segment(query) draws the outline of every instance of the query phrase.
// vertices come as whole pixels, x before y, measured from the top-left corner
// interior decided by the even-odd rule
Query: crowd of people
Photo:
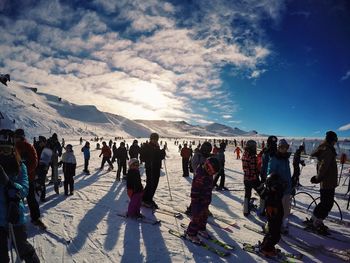
[[[8,250],[8,238],[16,245],[20,258],[26,262],[40,262],[33,246],[27,240],[23,197],[27,199],[31,223],[45,230],[46,226],[41,220],[40,208],[36,194],[41,202],[46,202],[46,184],[53,183],[55,194],[59,194],[61,181],[58,170],[62,166],[64,181],[64,196],[74,195],[74,178],[77,166],[76,157],[71,144],[60,143],[56,132],[49,138],[40,135],[33,145],[28,142],[23,129],[17,129],[16,131],[0,130],[0,258],[9,263]],[[293,174],[291,174],[289,144],[285,139],[278,140],[276,136],[268,136],[267,143],[263,142],[261,151],[257,154],[257,142],[253,140],[241,141],[243,150],[242,163],[245,192],[243,206],[243,216],[250,216],[252,190],[254,189],[260,197],[258,215],[267,217],[266,233],[260,248],[262,253],[268,256],[275,256],[277,252],[274,246],[279,242],[281,233],[288,233],[288,217],[290,213],[291,198],[300,184],[299,180],[301,172],[300,166],[306,166],[301,156],[305,146],[301,145],[293,156]],[[158,209],[154,196],[158,186],[163,161],[166,156],[167,144],[159,141],[159,135],[153,132],[147,141],[139,146],[136,138],[130,147],[122,140],[118,146],[111,140],[108,144],[103,140],[99,157],[102,157],[100,169],[108,162],[110,172],[114,169],[113,163],[117,162],[116,180],[126,179],[127,194],[130,199],[127,216],[134,218],[142,218],[140,211],[141,206],[153,209]],[[225,140],[199,143],[193,152],[194,141],[180,143],[175,140],[175,145],[178,145],[182,163],[182,175],[187,178],[192,172],[191,201],[187,211],[192,217],[185,234],[194,243],[200,243],[199,235],[209,237],[206,226],[213,190],[229,190],[225,185],[225,151],[229,142]],[[318,159],[317,176],[311,177],[311,183],[321,183],[320,201],[314,210],[310,223],[318,232],[327,231],[323,222],[332,208],[337,180],[336,152],[334,146],[338,139],[334,132],[328,131],[324,141],[311,155]],[[81,150],[84,160],[84,173],[89,175],[90,142],[86,141]],[[144,162],[146,178],[146,186],[142,185],[139,165]],[[241,150],[234,139],[236,159],[240,159]],[[51,180],[48,182],[47,176],[51,166]],[[80,146],[84,140],[80,138]],[[215,146],[218,141],[219,147]]]

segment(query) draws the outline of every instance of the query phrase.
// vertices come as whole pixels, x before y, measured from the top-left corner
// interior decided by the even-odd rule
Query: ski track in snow
[[[148,209],[142,207],[142,212],[148,218],[162,220],[160,225],[145,224],[117,216],[118,213],[125,213],[128,205],[128,200],[125,181],[115,181],[116,171],[107,172],[107,165],[103,171],[98,170],[101,160],[98,156],[99,151],[93,151],[91,155],[90,166],[91,175],[86,175],[81,172],[83,161],[83,157],[79,146],[74,148],[78,163],[77,174],[75,178],[75,191],[73,196],[65,197],[61,186],[59,195],[54,194],[52,186],[47,187],[47,202],[40,204],[43,220],[48,226],[48,232],[39,230],[28,222],[28,228],[29,240],[35,247],[41,262],[189,262],[267,262],[267,259],[246,252],[241,249],[243,242],[255,243],[262,240],[262,236],[243,227],[243,223],[258,227],[264,222],[252,212],[251,216],[245,218],[242,213],[242,204],[244,197],[244,190],[241,160],[235,160],[233,153],[233,146],[228,146],[226,153],[226,186],[233,190],[221,192],[213,191],[212,202],[209,208],[214,215],[238,223],[238,228],[230,227],[232,233],[208,224],[207,229],[217,238],[229,244],[233,244],[236,248],[228,258],[221,258],[206,250],[169,234],[168,229],[182,231],[180,223],[189,224],[189,219],[186,215],[181,219],[159,213],[153,213]],[[327,220],[325,222],[333,231],[332,235],[346,242],[342,242],[315,235],[293,226],[295,224],[302,226],[302,221],[311,214],[314,204],[308,212],[306,209],[312,200],[306,195],[297,195],[296,202],[299,209],[292,209],[290,233],[317,250],[323,246],[338,251],[333,254],[309,252],[302,250],[293,239],[281,236],[287,241],[280,241],[279,246],[284,250],[291,253],[296,253],[300,252],[304,254],[303,262],[342,262],[348,258],[345,250],[349,249],[350,239],[350,228]],[[186,207],[190,204],[190,192],[192,177],[182,178],[181,158],[173,141],[167,140],[169,149],[167,158],[162,170],[159,185],[155,196],[155,200],[161,208],[185,211]],[[299,190],[309,192],[314,198],[318,196],[319,187],[309,184],[310,177],[315,174],[315,163],[308,163],[301,173],[301,184],[306,186]],[[346,208],[347,198],[343,197],[347,187],[342,185],[337,188],[337,201],[342,209],[344,220],[350,221],[350,216]],[[167,170],[173,200],[170,199],[166,173]],[[335,205],[330,215],[334,217],[338,217],[337,209]],[[228,225],[215,219],[209,219],[227,227]],[[146,179],[142,168],[142,180]],[[72,141],[73,145],[78,145],[77,141]],[[60,174],[63,178],[62,172],[60,168]]]

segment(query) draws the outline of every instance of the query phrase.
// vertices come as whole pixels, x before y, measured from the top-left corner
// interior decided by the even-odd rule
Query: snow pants
[[[16,226],[13,226],[16,246],[17,246],[20,258],[26,262],[27,263],[39,263],[40,261],[36,253],[34,248],[27,240],[27,234],[25,225],[20,225]],[[0,227],[0,262],[2,263],[6,263],[10,262],[10,259],[8,253],[9,248],[8,247],[9,229],[4,227]]]
[[[52,173],[51,176],[51,180],[53,183],[57,183],[58,179],[58,156],[57,154],[53,154],[52,156],[51,169]]]
[[[225,183],[225,177],[224,168],[220,168],[220,169],[217,175],[215,176],[213,184],[214,186],[216,185],[219,178],[220,178],[220,181],[219,188],[223,188]]]
[[[252,188],[253,189],[260,195],[259,190],[258,192],[258,188],[260,185],[260,181],[258,180],[244,180],[245,192],[245,198],[248,198],[250,200],[252,192]]]
[[[100,169],[102,170],[104,168],[104,164],[107,162],[109,164],[110,168],[114,169],[113,168],[113,165],[110,159],[110,157],[103,157],[102,160]]]
[[[130,202],[129,202],[127,215],[131,217],[137,217],[140,213],[140,209],[142,201],[143,193],[144,192],[132,193],[134,192],[130,189],[128,189],[128,195],[130,199]]]
[[[126,169],[127,167],[125,158],[124,160],[117,159],[118,168],[117,171],[117,178],[120,178],[121,171],[123,171],[123,174],[125,177],[126,173]]]
[[[152,169],[152,167],[147,167],[146,165],[146,185],[144,190],[143,201],[148,202],[152,202],[156,190],[158,186],[160,175],[160,169]]]
[[[183,176],[185,177],[189,176],[189,159],[187,158],[182,158],[182,164]]]
[[[192,200],[191,202],[192,216],[191,221],[187,229],[187,234],[191,236],[196,236],[198,233],[198,231],[206,230],[206,226],[209,213],[209,212],[208,208],[210,203],[201,202],[196,200]]]
[[[335,189],[320,189],[320,201],[315,208],[313,212],[313,215],[317,218],[322,220],[326,218],[331,210],[333,206],[334,202]]]
[[[65,195],[68,195],[69,192],[73,194],[74,188],[74,179],[73,174],[68,173],[64,173],[64,189]],[[68,192],[68,189],[70,191]]]
[[[40,218],[40,211],[38,201],[36,200],[35,191],[35,183],[32,181],[30,181],[29,184],[29,189],[27,197],[27,203],[29,208],[31,220],[34,221],[35,221]]]
[[[261,245],[261,249],[262,249],[266,251],[272,251],[277,243],[278,243],[281,237],[281,228],[283,216],[283,210],[282,201],[279,205],[275,206],[270,206],[267,204],[266,208],[266,212],[268,223],[268,231],[265,236]]]
[[[39,164],[38,171],[38,181],[41,187],[41,195],[40,197],[41,201],[45,200],[46,194],[46,178],[48,170],[49,167],[44,164]]]
[[[89,163],[89,159],[84,159],[84,171],[87,172],[88,170]]]

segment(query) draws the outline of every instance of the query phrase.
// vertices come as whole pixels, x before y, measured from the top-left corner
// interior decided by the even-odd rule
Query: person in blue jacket
[[[83,172],[87,174],[90,174],[90,172],[88,168],[89,164],[90,156],[90,144],[87,140],[85,144],[82,148],[81,151],[83,152],[84,158],[84,168]]]
[[[21,162],[20,157],[14,146],[13,139],[13,133],[9,130],[1,130],[0,133],[0,262],[10,262],[8,251],[8,238],[11,237],[12,242],[17,248],[19,258],[27,263],[35,263],[40,262],[34,248],[27,240],[25,209],[23,199],[28,195],[29,187],[29,181],[26,166]]]
[[[290,165],[289,160],[291,153],[287,151],[289,150],[289,145],[285,139],[281,139],[278,143],[278,146],[276,154],[270,158],[267,172],[268,174],[275,173],[280,177],[284,186],[282,201],[284,215],[283,216],[283,220],[281,232],[287,235],[288,231],[288,217],[290,213],[291,205],[292,183]]]

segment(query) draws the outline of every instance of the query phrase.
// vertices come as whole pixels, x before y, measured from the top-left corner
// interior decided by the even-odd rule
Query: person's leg
[[[334,202],[334,198],[335,190],[333,189],[321,189],[320,192],[320,201],[316,207],[315,208],[313,214],[317,219],[322,221],[323,220],[327,217],[333,206]]]
[[[123,176],[125,177],[127,173],[127,167],[126,160],[123,160]]]
[[[160,170],[154,170],[152,176],[152,187],[150,193],[151,201],[153,201],[153,198],[157,189],[159,182],[160,174]]]
[[[144,190],[143,201],[146,202],[151,202],[152,200],[152,171],[151,167],[146,166],[145,168],[146,172],[146,185]]]
[[[64,191],[65,195],[68,195],[68,186],[69,182],[68,175],[67,173],[64,173]]]
[[[219,188],[220,188],[224,189],[225,185],[224,187],[225,183],[225,177],[224,168],[221,168],[219,172],[221,177],[220,180]]]
[[[70,194],[73,194],[74,190],[74,179],[73,174],[70,174],[69,182]]]
[[[117,170],[117,178],[119,181],[121,172],[122,166],[121,168],[121,163],[120,159],[117,159],[117,167],[118,165]]]
[[[40,212],[39,205],[36,199],[35,194],[35,183],[33,182],[29,182],[29,189],[27,197],[27,202],[29,209],[30,213],[31,221],[35,221],[39,219],[40,217]]]
[[[15,226],[13,227],[15,238],[16,246],[17,246],[20,258],[26,262],[27,263],[39,263],[40,261],[36,253],[34,248],[27,240],[27,234],[25,225],[18,225],[20,226]]]
[[[244,181],[245,191],[245,195],[243,208],[243,212],[246,217],[248,215],[250,211],[249,210],[249,206],[251,195],[251,191],[252,189],[251,182],[246,180]]]
[[[8,253],[8,232],[7,228],[3,227],[0,227],[0,256],[1,262],[6,263],[10,262],[10,259]]]
[[[102,170],[104,167],[104,165],[106,161],[106,157],[103,157],[102,160],[100,169]]]
[[[183,168],[184,176],[189,176],[189,159],[184,159],[184,165],[183,163],[184,167]]]

